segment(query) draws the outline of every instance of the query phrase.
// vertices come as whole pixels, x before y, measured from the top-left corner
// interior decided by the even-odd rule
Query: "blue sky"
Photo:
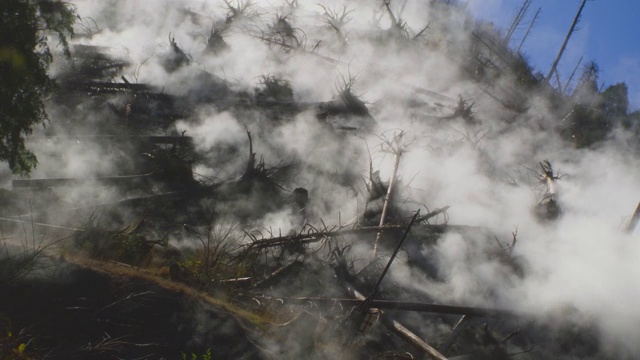
[[[629,87],[629,96],[632,110],[640,109],[640,0],[590,0],[583,11],[578,30],[574,33],[558,68],[562,82],[567,80],[581,56],[584,56],[583,63],[593,60],[600,66],[600,85],[608,86],[624,81]],[[512,38],[512,47],[517,47],[537,9],[542,8],[541,12],[532,31],[521,50],[529,60],[530,64],[538,71],[547,74],[557,54],[582,0],[533,0],[526,17]],[[506,31],[524,0],[469,0],[468,10],[481,19],[492,22],[499,28]]]

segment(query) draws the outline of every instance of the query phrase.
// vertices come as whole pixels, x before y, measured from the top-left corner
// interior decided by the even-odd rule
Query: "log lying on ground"
[[[381,226],[363,227],[358,228],[352,227],[341,227],[336,230],[316,231],[292,235],[282,236],[265,239],[256,239],[255,236],[249,235],[255,241],[244,246],[248,249],[259,249],[282,246],[293,243],[307,244],[317,242],[327,238],[359,234],[374,233],[389,231],[397,231],[405,229],[407,225],[387,225],[380,227]],[[437,234],[442,234],[446,232],[487,232],[486,228],[471,226],[442,224],[438,225],[422,224],[424,225],[414,225],[417,232],[429,232]]]
[[[63,87],[71,88],[89,92],[110,93],[116,93],[124,91],[145,92],[149,92],[153,90],[151,86],[144,84],[122,83],[91,81],[71,81],[63,83]]]
[[[286,271],[293,268],[297,265],[302,264],[302,261],[296,260],[293,261],[277,269],[270,274],[266,277],[252,285],[252,288],[260,287],[261,286],[268,282],[273,280],[280,275]]]
[[[80,135],[76,136],[36,136],[30,137],[30,140],[44,140],[67,141],[78,141],[82,140],[101,141],[114,141],[127,140],[147,142],[158,145],[166,145],[164,144],[173,145],[173,144],[180,145],[189,145],[193,144],[193,138],[189,136],[148,136],[142,135],[138,136],[108,135]]]
[[[61,226],[53,224],[49,224],[37,222],[26,220],[21,220],[12,218],[8,218],[0,217],[0,222],[6,222],[22,224],[35,227],[41,227],[55,229],[72,231],[73,232],[83,232],[86,230],[81,229]]]
[[[80,178],[57,178],[35,179],[14,179],[11,185],[15,188],[45,188],[50,187],[71,186],[85,183],[98,182],[114,185],[133,182],[131,181],[144,180],[153,175],[153,172],[151,173],[136,175],[113,176]]]
[[[383,324],[407,341],[427,354],[432,358],[438,360],[447,360],[447,358],[425,341],[398,322],[389,315],[384,313],[380,310],[378,310]],[[347,285],[347,290],[351,296],[358,300],[363,302],[367,299],[351,285]]]
[[[460,315],[479,317],[487,317],[506,316],[512,314],[505,310],[486,308],[424,303],[386,300],[374,300],[370,301],[368,308],[407,311],[424,312],[441,314]],[[331,305],[337,303],[347,306],[357,307],[363,304],[364,300],[355,299],[335,298],[313,297],[277,297],[286,303],[295,304],[306,304],[310,302],[321,304]],[[263,298],[257,298],[269,300],[273,298],[267,297]]]
[[[253,236],[249,236],[254,238],[254,242],[245,245],[246,248],[257,249],[282,246],[293,243],[307,244],[320,241],[326,238],[358,234],[362,234],[374,232],[389,231],[395,231],[404,229],[407,226],[401,225],[389,225],[381,227],[376,226],[372,227],[350,228],[345,229],[344,227],[337,230],[315,231],[293,235],[280,236],[266,239],[257,239]]]
[[[100,203],[95,203],[90,205],[73,207],[71,208],[57,208],[55,212],[59,213],[89,210],[93,210],[101,207],[130,205],[131,206],[137,206],[152,200],[163,200],[176,199],[187,196],[187,193],[180,191],[176,191],[170,192],[136,197],[113,201]],[[46,212],[32,212],[32,213],[10,216],[11,219],[31,218],[31,217],[35,218],[46,214]]]

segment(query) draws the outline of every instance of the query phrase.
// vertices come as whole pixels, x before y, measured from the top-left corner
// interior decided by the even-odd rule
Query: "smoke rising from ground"
[[[205,47],[212,26],[228,14],[223,2],[199,1],[73,1],[82,17],[98,24],[93,37],[78,39],[79,43],[106,47],[126,55],[131,65],[123,71],[129,80],[153,85],[169,94],[191,98],[190,117],[176,122],[175,131],[193,137],[201,160],[193,171],[202,176],[227,181],[241,176],[248,152],[247,130],[252,133],[254,150],[269,164],[293,164],[293,175],[284,186],[289,192],[300,186],[309,189],[315,219],[329,223],[346,222],[365,207],[369,160],[385,182],[392,174],[393,156],[380,150],[382,139],[404,129],[407,146],[400,161],[398,202],[405,211],[450,206],[448,223],[482,227],[503,243],[508,243],[517,228],[517,241],[512,253],[524,266],[524,275],[520,276],[491,255],[502,250],[492,237],[447,234],[435,245],[421,250],[436,257],[443,283],[434,283],[401,262],[393,263],[393,280],[424,291],[439,301],[504,308],[550,322],[549,315],[570,307],[597,324],[611,347],[622,345],[632,352],[640,351],[636,328],[640,320],[640,311],[633,303],[640,295],[640,243],[637,235],[624,235],[621,230],[640,197],[640,163],[615,135],[598,148],[576,150],[561,139],[556,130],[566,112],[564,108],[550,104],[544,93],[529,93],[522,112],[511,111],[486,92],[508,97],[517,79],[509,74],[501,74],[494,88],[484,88],[470,79],[468,66],[476,44],[471,32],[482,27],[461,10],[433,1],[408,1],[403,10],[393,2],[392,11],[407,23],[399,36],[380,6],[367,2],[323,1],[326,9],[353,9],[343,30],[347,42],[343,45],[322,18],[323,9],[314,1],[299,1],[295,9],[270,1],[256,1],[248,16],[231,25],[224,37],[230,48],[217,55],[206,54]],[[361,130],[338,134],[315,118],[314,110],[301,111],[289,121],[276,124],[267,123],[264,114],[251,110],[237,114],[207,105],[205,99],[220,99],[229,90],[254,95],[265,75],[277,76],[290,82],[296,102],[325,102],[336,98],[349,80],[354,80],[352,91],[365,102],[376,124],[363,126],[364,119],[332,119],[337,125],[354,126]],[[77,143],[59,152],[42,144],[35,148],[40,164],[34,176],[97,176],[115,172],[122,156],[98,144]],[[533,209],[546,191],[538,178],[540,160],[549,159],[557,172],[568,175],[558,181],[558,201],[564,213],[556,222],[542,222],[535,217]],[[283,54],[283,49],[256,38],[269,30],[277,16],[286,16],[307,52]],[[191,63],[171,72],[162,63],[171,52],[170,35],[188,56]],[[286,212],[266,213],[261,223],[281,227],[293,226]],[[472,105],[473,119],[455,114],[460,98]],[[202,80],[205,71],[220,79],[220,89]],[[54,124],[60,120],[54,107],[51,117]],[[423,34],[412,40],[428,24]]]

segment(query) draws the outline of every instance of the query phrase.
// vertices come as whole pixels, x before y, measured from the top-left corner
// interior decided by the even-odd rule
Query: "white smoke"
[[[347,29],[349,43],[344,53],[330,52],[332,44],[314,43],[315,38],[331,39],[332,31],[323,25],[321,8],[314,1],[300,1],[291,18],[294,26],[303,30],[308,52],[282,55],[281,50],[255,38],[284,10],[272,1],[256,1],[254,22],[233,26],[226,38],[231,50],[215,57],[204,54],[205,40],[214,21],[227,15],[222,2],[188,1],[74,1],[80,16],[94,20],[102,31],[78,42],[126,51],[132,64],[124,73],[138,73],[137,81],[150,84],[176,95],[190,94],[204,70],[230,83],[233,90],[252,92],[262,75],[275,74],[291,82],[296,101],[311,102],[330,101],[345,78],[355,77],[353,92],[366,101],[377,124],[374,132],[337,137],[309,110],[282,124],[266,124],[263,115],[249,111],[243,117],[205,105],[193,110],[190,118],[178,122],[174,129],[194,138],[197,150],[204,159],[195,172],[228,180],[241,175],[248,155],[246,130],[253,132],[255,150],[273,165],[281,160],[300,164],[290,190],[301,185],[309,190],[317,208],[317,217],[334,223],[354,216],[362,206],[364,190],[360,176],[368,177],[369,145],[373,163],[385,181],[391,174],[393,157],[380,151],[380,135],[403,131],[411,142],[400,160],[399,177],[407,188],[401,196],[412,201],[404,207],[411,212],[423,205],[432,208],[450,206],[449,223],[483,227],[506,243],[516,228],[519,236],[512,254],[525,262],[525,275],[520,278],[485,253],[498,245],[492,240],[449,234],[440,239],[433,250],[439,257],[444,284],[434,284],[402,263],[394,264],[394,279],[418,287],[436,289],[430,294],[440,300],[487,306],[500,306],[539,318],[568,305],[595,319],[608,339],[639,352],[636,326],[640,319],[640,311],[633,303],[640,293],[640,243],[637,235],[624,235],[621,229],[640,197],[640,164],[629,149],[613,146],[579,150],[572,149],[553,131],[566,113],[553,109],[543,95],[532,94],[527,100],[525,112],[518,114],[503,107],[472,82],[463,66],[469,60],[470,34],[476,25],[465,13],[432,2],[408,1],[402,17],[410,37],[432,21],[422,40],[390,43],[380,40],[384,35],[371,22],[379,16],[383,30],[391,25],[380,7],[366,2],[324,1],[325,7],[339,9],[344,5],[353,10]],[[37,150],[41,165],[36,175],[49,176],[55,171],[77,177],[107,173],[113,169],[98,147],[75,149],[76,144],[61,154],[49,153],[45,145]],[[547,158],[565,177],[557,181],[559,201],[564,214],[554,223],[539,222],[531,210],[540,201],[539,162]],[[189,66],[169,74],[161,65],[161,57],[169,51],[169,33],[193,61]],[[475,124],[459,118],[436,119],[454,112],[458,96],[473,104]],[[292,226],[284,213],[266,214],[262,221],[278,227]],[[481,5],[490,9],[500,2],[470,2],[470,11]],[[512,78],[506,75],[496,83],[505,88],[514,87]],[[414,86],[441,94],[439,99],[414,90]],[[337,178],[351,172],[358,176],[342,181]],[[337,60],[328,63],[320,55]]]

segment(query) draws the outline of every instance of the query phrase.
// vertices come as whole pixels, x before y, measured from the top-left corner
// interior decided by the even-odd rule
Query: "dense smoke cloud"
[[[449,233],[422,252],[438,260],[440,284],[426,278],[402,262],[393,263],[393,279],[429,294],[438,301],[503,308],[550,322],[550,315],[569,307],[597,323],[612,346],[622,344],[630,351],[640,351],[635,328],[640,319],[640,310],[632,303],[640,294],[640,245],[637,235],[624,235],[621,230],[640,197],[640,163],[615,135],[596,149],[574,149],[555,131],[566,110],[550,103],[544,93],[532,92],[526,99],[525,110],[518,113],[504,107],[486,92],[508,95],[516,80],[508,74],[501,76],[489,90],[470,79],[467,67],[473,42],[472,31],[481,28],[462,10],[433,1],[408,1],[402,13],[406,34],[399,41],[386,41],[392,24],[376,3],[327,1],[322,4],[328,9],[352,9],[345,31],[348,42],[342,51],[333,31],[323,22],[322,9],[315,1],[299,1],[296,8],[282,7],[273,1],[257,1],[249,16],[232,25],[225,37],[229,49],[214,57],[204,52],[211,25],[223,20],[228,11],[221,1],[84,1],[73,1],[86,24],[98,24],[92,37],[76,40],[82,44],[108,47],[114,53],[125,54],[131,65],[123,71],[129,80],[152,85],[166,93],[191,99],[190,117],[177,122],[173,131],[193,137],[201,160],[194,170],[198,175],[225,181],[241,176],[248,151],[247,129],[253,134],[255,151],[273,166],[281,161],[295,166],[286,188],[307,187],[313,202],[314,219],[332,223],[345,222],[363,210],[366,199],[363,178],[369,178],[369,160],[385,182],[392,174],[393,156],[380,150],[382,141],[403,129],[407,146],[399,163],[400,203],[405,211],[450,206],[448,223],[481,227],[497,238]],[[209,107],[200,97],[220,98],[226,90],[255,95],[263,76],[275,75],[290,82],[296,102],[326,102],[337,97],[348,81],[353,80],[352,92],[364,100],[376,124],[361,126],[367,120],[346,119],[345,124],[359,129],[336,136],[333,130],[317,120],[313,109],[300,112],[287,122],[271,125],[259,111],[247,110],[240,114]],[[59,151],[41,144],[36,147],[40,164],[34,176],[99,176],[117,171],[123,156],[98,144],[76,144]],[[564,178],[557,180],[559,202],[563,212],[558,221],[548,222],[537,220],[533,209],[542,199],[545,189],[538,179],[540,160],[549,159]],[[308,51],[283,55],[281,49],[256,38],[286,12]],[[522,276],[490,255],[501,251],[496,241],[508,244],[516,228],[518,240],[512,254],[523,266]],[[191,63],[170,73],[161,62],[171,52],[170,35],[189,57]],[[287,211],[265,214],[260,223],[287,231],[295,225]],[[453,114],[460,99],[472,105],[473,119]],[[226,84],[219,92],[201,80],[205,70]],[[420,41],[409,40],[429,24]],[[51,116],[53,124],[61,120],[54,106]],[[402,12],[398,5],[392,6],[394,13]],[[380,17],[379,28],[371,23]],[[344,119],[333,119],[339,126]]]

